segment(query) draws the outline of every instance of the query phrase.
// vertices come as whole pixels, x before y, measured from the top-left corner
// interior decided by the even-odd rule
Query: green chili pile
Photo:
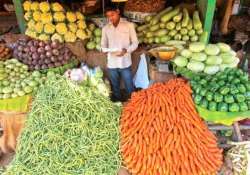
[[[81,87],[61,77],[55,79],[55,77],[50,77],[46,83],[39,89],[36,97],[33,102],[31,111],[28,116],[24,129],[19,140],[15,158],[6,171],[4,175],[53,175],[57,174],[64,175],[116,175],[121,164],[119,149],[119,125],[120,107],[91,88]]]

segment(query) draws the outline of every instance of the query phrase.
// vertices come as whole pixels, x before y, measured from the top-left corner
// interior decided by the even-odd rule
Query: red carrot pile
[[[220,168],[222,164],[222,150],[217,147],[217,139],[202,120],[196,111],[192,98],[192,91],[189,85],[182,79],[174,79],[164,83],[159,83],[155,84],[148,89],[134,93],[129,103],[125,106],[123,111],[120,125],[121,135],[121,150],[124,163],[132,174],[139,175],[211,175],[216,173]]]

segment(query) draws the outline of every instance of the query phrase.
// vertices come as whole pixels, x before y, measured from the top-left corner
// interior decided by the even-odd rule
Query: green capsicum
[[[229,105],[229,111],[232,112],[238,112],[240,109],[239,105],[237,103],[233,103]]]
[[[195,104],[199,105],[200,104],[202,100],[202,96],[198,94],[196,94],[194,98],[194,100]]]
[[[239,91],[235,85],[231,85],[230,88],[230,94],[234,95],[235,94],[239,93]]]
[[[206,108],[207,110],[208,105],[208,101],[204,98],[203,98],[200,104],[200,107]]]
[[[247,91],[245,94],[245,96],[246,100],[250,100],[250,91]]]
[[[236,94],[235,97],[236,101],[239,102],[244,102],[246,98],[245,97],[244,95],[240,94]]]
[[[207,92],[206,94],[206,98],[208,101],[212,101],[213,99],[213,93],[211,92]]]
[[[226,87],[221,87],[220,90],[219,90],[222,95],[225,95],[229,93],[230,92],[230,88]]]
[[[207,92],[207,89],[203,89],[205,88],[201,89],[199,94],[202,96],[205,96]]]
[[[239,103],[240,112],[241,110],[243,112],[248,110],[248,106],[247,103],[243,102]]]
[[[213,111],[217,111],[217,103],[212,101],[210,102],[209,102],[208,106],[208,110]]]
[[[240,93],[245,93],[247,91],[246,87],[242,84],[239,84],[237,87]]]
[[[228,104],[224,102],[222,102],[218,104],[218,111],[225,112],[229,111],[228,110]]]
[[[234,101],[235,101],[233,96],[231,95],[227,95],[225,96],[224,97],[224,102],[229,103],[227,104],[234,103]]]
[[[223,101],[223,95],[219,94],[220,93],[215,93],[214,97],[214,101],[218,103]]]

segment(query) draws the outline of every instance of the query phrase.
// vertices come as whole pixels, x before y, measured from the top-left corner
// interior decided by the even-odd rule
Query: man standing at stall
[[[107,64],[109,76],[111,82],[113,94],[112,99],[114,101],[121,101],[120,82],[121,78],[124,81],[125,87],[129,97],[134,90],[133,79],[131,69],[131,65],[132,63],[131,58],[131,54],[138,46],[138,41],[135,29],[133,24],[127,21],[123,20],[120,16],[120,12],[118,8],[114,6],[111,6],[106,9],[105,13],[107,18],[109,22],[102,30],[102,36],[101,43],[102,51],[108,54],[108,62]]]

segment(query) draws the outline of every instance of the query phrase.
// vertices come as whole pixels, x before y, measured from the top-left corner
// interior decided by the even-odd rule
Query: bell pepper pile
[[[248,79],[248,73],[244,72],[240,69],[232,68],[228,68],[221,72],[220,72],[212,76],[210,75],[199,75],[193,78],[190,82],[193,90],[193,95],[195,103],[199,106],[207,109],[210,111],[233,112],[242,112],[250,110],[250,83]]]

